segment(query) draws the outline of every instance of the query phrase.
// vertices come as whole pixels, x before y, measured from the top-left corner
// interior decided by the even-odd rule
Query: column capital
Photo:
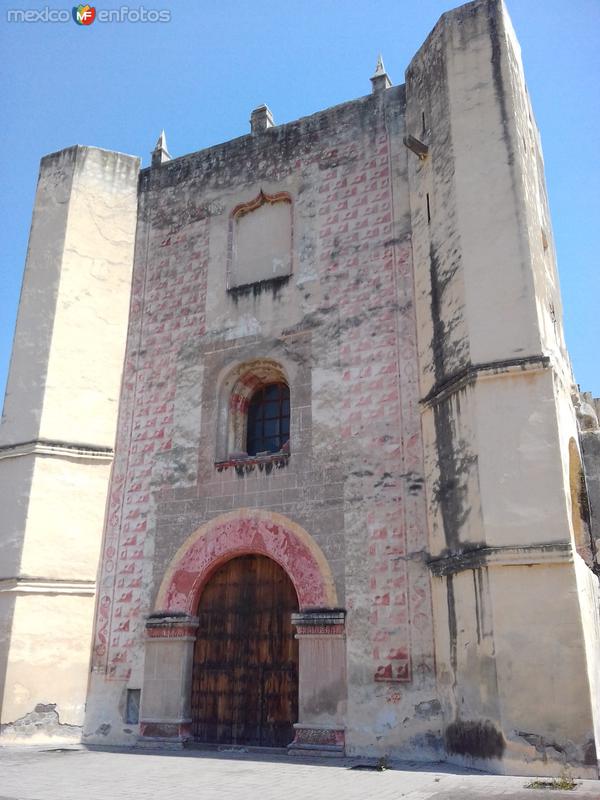
[[[147,638],[158,639],[167,639],[195,637],[199,622],[198,618],[187,614],[159,613],[149,615],[146,624]]]
[[[292,624],[296,626],[297,630],[297,636],[318,635],[337,635],[344,634],[345,630],[345,621],[346,611],[343,609],[321,609],[317,610],[307,610],[292,614]]]

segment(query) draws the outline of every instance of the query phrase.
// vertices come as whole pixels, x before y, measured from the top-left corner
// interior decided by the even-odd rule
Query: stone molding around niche
[[[270,195],[261,189],[257,196],[251,200],[236,205],[230,215],[228,242],[227,277],[227,290],[236,295],[250,291],[255,287],[264,287],[272,284],[275,289],[279,288],[287,282],[292,271],[293,229],[291,196],[286,192],[280,192]]]

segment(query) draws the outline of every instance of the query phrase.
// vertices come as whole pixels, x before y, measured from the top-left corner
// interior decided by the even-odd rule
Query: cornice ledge
[[[481,547],[464,552],[429,559],[427,564],[433,576],[440,577],[482,567],[491,566],[533,565],[555,563],[569,563],[573,561],[573,555],[572,544],[568,541],[552,543],[488,547]]]
[[[434,385],[425,397],[421,398],[420,403],[425,409],[443,401],[456,392],[482,378],[524,372],[536,372],[548,370],[552,365],[550,356],[539,355],[473,364],[469,364]]]
[[[92,580],[66,579],[57,579],[41,577],[18,576],[0,578],[0,593],[25,594],[64,595],[95,596],[96,582]]]
[[[38,439],[12,444],[0,445],[0,460],[31,455],[40,455],[53,457],[92,460],[108,463],[112,462],[114,455],[113,448],[83,443],[74,443],[61,440]]]

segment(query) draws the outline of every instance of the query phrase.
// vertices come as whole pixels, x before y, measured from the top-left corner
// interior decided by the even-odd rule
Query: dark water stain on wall
[[[453,673],[456,679],[457,669],[457,622],[453,579],[453,575],[448,575],[446,578],[447,602],[448,608],[448,620],[450,644],[450,656]]]
[[[446,728],[445,735],[446,750],[451,754],[470,756],[474,758],[487,759],[494,758],[501,759],[505,750],[505,740],[501,731],[497,729],[493,723],[488,720],[468,721],[457,720]]]
[[[262,280],[251,283],[229,288],[228,293],[237,304],[238,298],[252,296],[257,297],[264,293],[271,292],[274,299],[278,299],[281,289],[289,283],[290,275],[276,277]]]

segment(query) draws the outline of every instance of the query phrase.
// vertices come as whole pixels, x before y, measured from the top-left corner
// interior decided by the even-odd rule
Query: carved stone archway
[[[291,579],[298,597],[300,613],[293,615],[299,641],[299,721],[295,725],[295,738],[290,747],[295,750],[323,751],[342,754],[344,750],[344,723],[347,691],[346,687],[344,611],[338,608],[336,588],[327,560],[315,540],[301,527],[285,516],[268,511],[245,508],[217,517],[191,534],[174,556],[158,591],[154,611],[148,619],[142,698],[141,737],[182,742],[190,737],[190,703],[193,649],[197,624],[197,609],[203,589],[212,574],[228,560],[244,554],[261,554],[277,562]]]

